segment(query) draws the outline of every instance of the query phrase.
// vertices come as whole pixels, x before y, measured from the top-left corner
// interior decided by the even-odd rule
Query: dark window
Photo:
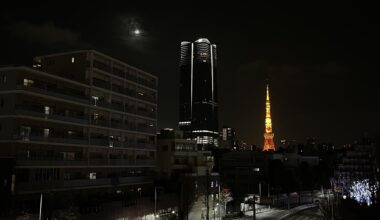
[[[169,146],[166,145],[162,146],[162,151],[168,151],[168,147]]]

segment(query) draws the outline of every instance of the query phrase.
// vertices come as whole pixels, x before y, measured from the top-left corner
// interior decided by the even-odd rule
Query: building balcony
[[[91,145],[106,146],[110,146],[110,140],[107,138],[90,138],[90,143]]]
[[[102,126],[109,127],[109,122],[107,120],[103,119],[92,119],[91,124],[93,125]]]
[[[71,180],[67,180],[63,182],[63,186],[66,187],[77,187],[96,186],[113,185],[126,184],[130,183],[131,184],[137,184],[142,183],[149,182],[153,181],[148,177],[146,176],[142,176],[140,177],[125,177],[105,178],[97,179],[89,180],[91,179]]]
[[[93,79],[93,85],[97,87],[104,88],[102,89],[110,90],[110,83],[105,81],[94,78]]]
[[[155,166],[155,160],[145,160],[137,159],[139,160],[121,159],[113,159],[101,158],[77,160],[66,160],[58,159],[56,160],[49,158],[45,159],[30,160],[26,159],[17,160],[17,166],[38,167],[69,167],[73,166],[77,167],[98,166]]]
[[[155,103],[156,103],[156,98],[154,97],[149,96],[145,95],[137,95],[136,98],[150,102]]]
[[[150,127],[138,126],[137,125],[136,130],[139,131],[147,133],[156,133],[156,128],[154,127]]]
[[[62,98],[62,99],[74,101],[87,104],[89,103],[89,97],[82,95],[71,93],[64,90],[49,88],[49,89],[41,87],[34,86],[30,86],[18,85],[17,88],[18,89],[29,91],[37,93],[54,97]]]
[[[46,137],[38,135],[20,136],[22,135],[13,135],[13,140],[30,141],[46,142],[57,143],[77,144],[84,144],[82,145],[88,144],[88,140],[80,137]]]
[[[135,164],[138,165],[144,165],[155,166],[156,164],[156,160],[146,159],[136,159]]]
[[[156,144],[152,143],[142,142],[138,142],[134,145],[139,148],[143,148],[156,149]]]
[[[119,103],[111,103],[110,106],[111,108],[116,110],[124,112],[124,108],[123,104]]]
[[[125,106],[125,112],[135,114],[136,113],[136,109],[134,107],[130,106]]]
[[[138,84],[143,85],[150,88],[156,89],[156,84],[152,82],[146,81],[148,80],[143,80],[139,78],[137,81]]]
[[[140,142],[136,143],[136,141],[132,140],[125,141],[111,140],[108,138],[91,138],[89,143],[88,138],[80,137],[45,137],[41,135],[17,135],[19,134],[11,136],[11,140],[20,141],[27,141],[25,142],[31,141],[51,143],[64,144],[70,144],[91,145],[108,147],[121,148],[129,148],[152,149],[156,149],[156,144],[152,143],[144,142]]]
[[[55,190],[61,190],[73,188],[82,188],[91,187],[91,188],[99,186],[100,187],[107,187],[107,186],[111,187],[115,185],[126,184],[142,184],[152,182],[151,178],[147,176],[134,176],[130,177],[116,177],[110,178],[88,179],[64,180],[59,181],[55,180],[56,181],[32,182],[16,182],[15,188],[16,192],[35,191],[48,190],[48,191]]]
[[[19,108],[15,110],[15,113],[21,115],[36,117],[41,118],[55,120],[67,122],[67,121],[75,123],[88,124],[88,121],[85,116],[81,116],[65,115],[49,114],[45,114],[41,111],[32,110],[30,109]]]
[[[87,161],[83,160],[17,160],[17,166],[38,166],[36,167],[45,166],[50,166],[48,167],[57,166],[83,166],[87,165]]]
[[[156,116],[155,112],[145,111],[140,110],[136,110],[136,114],[143,116],[146,116],[151,118],[155,118]]]
[[[130,81],[136,82],[137,84],[137,79],[136,75],[133,75],[129,73],[126,73],[125,75],[125,79],[129,80]]]

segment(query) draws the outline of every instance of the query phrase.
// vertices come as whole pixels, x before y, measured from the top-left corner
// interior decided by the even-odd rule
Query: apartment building
[[[9,175],[3,175],[10,191],[15,195],[82,189],[97,189],[113,190],[125,188],[143,188],[153,183],[151,175],[155,168],[156,148],[157,100],[157,77],[92,49],[35,57],[33,67],[0,67],[0,160],[10,160],[14,162]]]

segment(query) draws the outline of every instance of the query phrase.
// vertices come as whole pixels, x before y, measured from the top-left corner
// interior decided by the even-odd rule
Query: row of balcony
[[[47,189],[51,190],[58,189],[56,190],[75,187],[97,187],[112,186],[126,184],[141,184],[149,182],[152,182],[152,179],[147,176],[137,176],[135,177],[118,177],[110,178],[88,179],[69,180],[55,181],[50,181],[45,183],[35,182],[20,182],[16,183],[15,189],[17,192],[35,190]]]
[[[105,159],[99,159],[77,160],[17,160],[17,165],[20,166],[154,166],[156,165],[156,161],[151,159],[137,159],[133,160],[125,159],[109,159],[103,158]]]
[[[59,88],[54,86],[48,85],[42,83],[36,82],[27,86],[23,85],[23,83],[19,82],[17,86],[17,89],[25,89],[36,92],[50,95],[51,96],[56,96],[62,98],[76,101],[81,102],[89,103],[90,102],[90,98],[89,96],[85,94],[84,90],[80,91],[72,90],[74,89],[63,88]],[[115,91],[121,94],[126,95],[133,97],[151,102],[156,103],[155,97],[151,97],[146,95],[136,94],[136,92],[128,89],[126,90],[116,89],[119,91]],[[109,90],[110,89],[106,86],[102,86],[102,84],[100,83],[96,83],[95,86]]]
[[[101,80],[94,78],[93,81],[93,85],[100,88],[107,90],[109,90],[125,95],[138,98],[138,99],[142,99],[151,102],[156,102],[155,98],[150,96],[138,94],[135,90],[127,88],[123,88],[119,86],[112,84],[112,86],[111,87],[111,83]]]
[[[90,139],[82,137],[46,137],[39,135],[13,135],[12,140],[29,141],[35,141],[52,143],[67,144],[75,144],[86,145],[103,146],[121,148],[132,148],[151,149],[155,149],[156,145],[153,143],[137,141],[130,140],[128,141],[123,141],[111,140],[107,138],[90,138]]]
[[[107,127],[114,128],[123,129],[133,131],[138,131],[148,133],[153,133],[157,132],[155,127],[151,127],[139,125],[135,126],[137,125],[130,123],[127,124],[120,121],[116,121],[112,120],[110,121],[102,119],[96,119],[98,120],[93,119],[91,120],[87,118],[89,117],[83,116],[69,115],[47,114],[34,110],[19,109],[21,108],[15,110],[16,114],[41,118],[69,122],[84,124],[88,125],[88,124]]]
[[[104,71],[113,75],[117,76],[121,78],[125,78],[126,79],[137,83],[151,88],[156,89],[156,85],[154,82],[150,82],[141,78],[124,71],[120,69],[115,68],[111,68],[111,66],[109,66],[100,62],[94,62],[94,68],[97,69]]]
[[[50,89],[45,89],[28,86],[19,85],[17,88],[18,89],[26,90],[51,96],[61,98],[78,102],[85,104],[94,105],[93,101],[90,97],[83,95],[76,94],[64,92],[62,92]],[[155,118],[156,116],[155,112],[153,112],[136,108],[134,106],[130,106],[124,105],[120,103],[109,103],[103,100],[101,100],[96,103],[97,107],[98,106],[109,108],[119,111],[135,114],[148,117]]]

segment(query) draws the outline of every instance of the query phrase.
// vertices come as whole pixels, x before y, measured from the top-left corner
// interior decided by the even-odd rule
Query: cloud
[[[52,22],[46,22],[42,24],[35,24],[28,22],[24,21],[20,21],[9,26],[10,32],[11,37],[17,38],[26,42],[33,44],[37,44],[42,46],[51,47],[85,47],[90,45],[80,40],[80,35],[68,29],[62,28],[57,26]]]
[[[112,31],[114,35],[115,41],[121,43],[122,45],[132,49],[137,52],[142,53],[146,53],[147,50],[150,53],[152,53],[152,48],[154,41],[152,36],[149,30],[145,26],[144,28],[143,19],[140,17],[135,15],[131,15],[115,14],[113,18],[114,27]],[[141,33],[137,35],[133,32],[138,29]]]

